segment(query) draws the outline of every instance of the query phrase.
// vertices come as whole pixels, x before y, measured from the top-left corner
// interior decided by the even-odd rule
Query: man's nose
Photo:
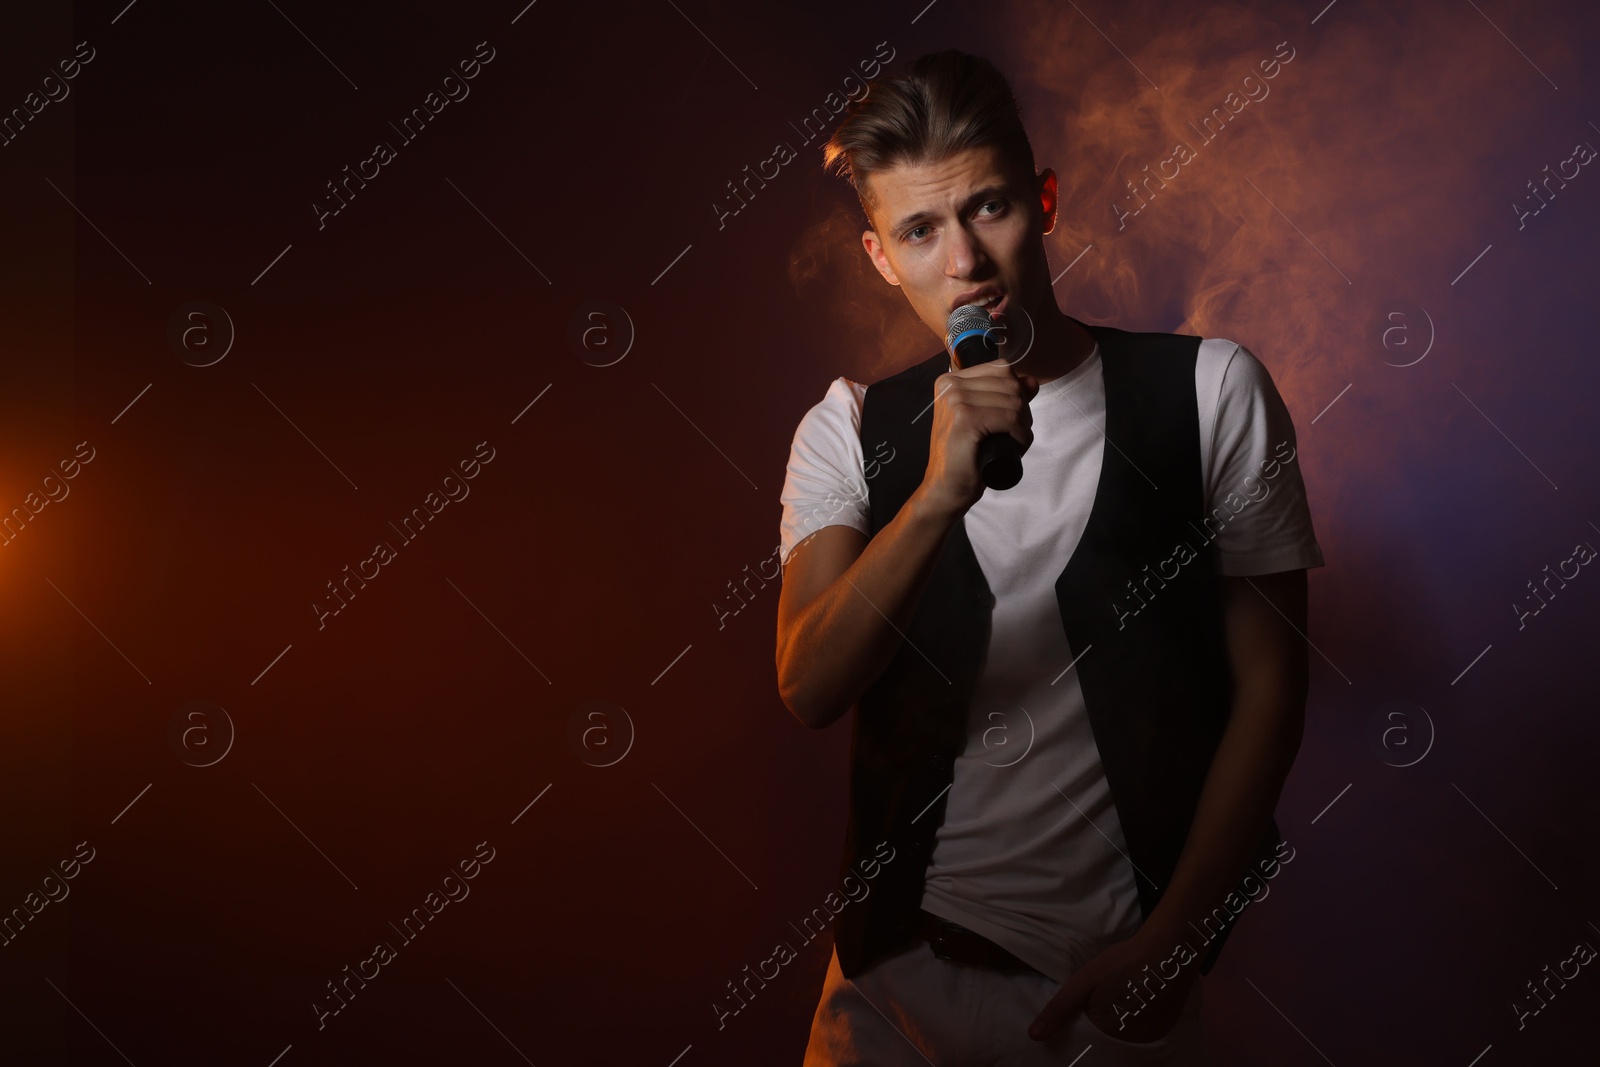
[[[970,276],[986,263],[987,256],[982,246],[969,231],[961,226],[953,230],[946,244],[946,258],[945,273],[951,277],[963,277]]]

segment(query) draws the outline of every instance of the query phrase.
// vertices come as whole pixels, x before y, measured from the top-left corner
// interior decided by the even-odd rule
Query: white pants
[[[852,981],[844,978],[833,953],[813,1022],[803,1067],[1023,1067],[1076,1064],[1080,1067],[1130,1067],[1159,1064],[1174,1067],[1205,1067],[1208,1063],[1200,1017],[1202,978],[1195,978],[1175,1029],[1158,1041],[1134,1043],[1104,1033],[1082,1013],[1062,1023],[1049,1039],[1035,1042],[1027,1033],[1030,1023],[1060,988],[1059,982],[1035,973],[1008,974],[939,959],[925,941],[919,940],[896,954],[880,961]]]

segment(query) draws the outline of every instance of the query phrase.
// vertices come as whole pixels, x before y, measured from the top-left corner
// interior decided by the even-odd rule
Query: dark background
[[[0,31],[0,105],[8,114],[85,40],[95,56],[1,151],[0,506],[10,515],[83,440],[95,457],[1,549],[0,914],[13,914],[84,841],[95,857],[0,948],[1,1059],[19,1063],[798,1064],[828,956],[819,938],[720,1030],[711,1004],[833,889],[844,818],[848,726],[808,732],[776,696],[772,564],[793,428],[836,375],[872,382],[938,346],[865,261],[852,197],[793,129],[886,41],[891,74],[919,54],[955,45],[991,57],[1013,78],[1040,164],[1057,168],[1066,198],[1049,247],[1060,307],[1084,321],[1236,339],[1267,364],[1291,411],[1325,567],[1310,573],[1313,680],[1304,745],[1276,813],[1296,856],[1245,915],[1206,987],[1206,1023],[1218,1064],[1542,1064],[1591,1058],[1600,979],[1587,967],[1519,1031],[1511,1003],[1583,941],[1598,946],[1594,706],[1600,582],[1587,568],[1518,629],[1527,584],[1600,537],[1595,432],[1599,175],[1588,165],[1520,228],[1515,203],[1581,143],[1600,144],[1600,14],[1581,3],[1043,3],[733,4],[717,0],[347,5],[117,1],[6,12]],[[482,42],[495,57],[411,144],[390,130]],[[1295,56],[1211,144],[1189,130],[1283,42]],[[495,856],[410,944],[391,929],[483,841]],[[483,442],[495,456],[410,544],[390,530]],[[320,230],[312,204],[381,139],[398,155]],[[1197,156],[1120,231],[1112,205],[1182,139]],[[385,939],[399,955],[319,1030],[313,1003]],[[312,604],[383,539],[398,556],[320,628]],[[783,140],[800,154],[719,229],[715,204]],[[186,348],[167,337],[176,312],[193,299],[224,309],[234,332],[204,313]]]

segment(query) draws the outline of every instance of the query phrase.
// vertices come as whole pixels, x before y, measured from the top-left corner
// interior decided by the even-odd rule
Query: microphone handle
[[[1014,437],[1007,433],[991,433],[980,440],[977,453],[977,465],[985,485],[991,489],[1004,490],[1014,487],[1020,480],[1023,474],[1020,446]]]
[[[992,433],[979,440],[976,461],[982,479],[987,487],[996,490],[1007,490],[1017,485],[1023,474],[1020,444],[1008,433]],[[955,345],[957,360],[962,368],[999,358],[999,349],[986,333],[966,337]]]

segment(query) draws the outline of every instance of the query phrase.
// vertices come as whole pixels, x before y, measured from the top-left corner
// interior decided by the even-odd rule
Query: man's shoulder
[[[795,442],[814,441],[820,437],[837,436],[847,431],[853,434],[859,428],[862,400],[866,386],[841,375],[831,380],[822,398],[816,402],[802,415],[795,432]]]
[[[1237,353],[1249,354],[1242,344],[1231,339],[1219,337],[1206,337],[1201,340],[1197,352],[1197,378],[1208,379],[1220,382],[1224,373],[1235,359]]]
[[[1246,344],[1223,338],[1209,338],[1202,342],[1197,367],[1197,383],[1210,386],[1210,394],[1223,403],[1231,401],[1252,402],[1264,394],[1276,394],[1276,382],[1269,368]]]

